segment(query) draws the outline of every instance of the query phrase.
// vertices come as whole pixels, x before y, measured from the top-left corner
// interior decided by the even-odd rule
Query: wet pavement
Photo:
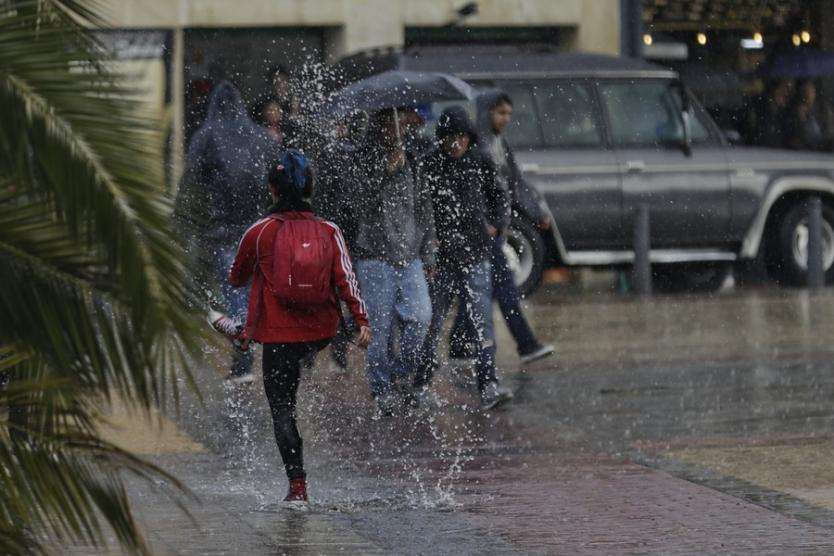
[[[146,483],[130,482],[137,509],[154,551],[161,554],[319,554],[342,553],[429,554],[441,553],[486,554],[737,553],[831,553],[834,549],[834,344],[834,293],[764,290],[705,296],[658,297],[642,300],[605,294],[572,296],[542,292],[529,302],[529,313],[541,337],[557,346],[558,356],[522,368],[503,326],[499,326],[499,361],[505,382],[517,392],[513,405],[487,414],[476,409],[477,398],[469,372],[449,368],[438,376],[437,391],[446,403],[437,415],[414,414],[376,420],[356,353],[349,373],[334,371],[324,353],[301,387],[299,409],[313,504],[304,512],[282,508],[278,502],[286,487],[260,383],[232,388],[223,381],[221,365],[209,364],[194,370],[204,395],[203,405],[187,397],[179,418],[154,437],[136,430],[136,420],[114,417],[113,438],[150,457],[189,486],[197,499],[172,499]],[[188,507],[193,519],[185,517],[176,502]]]

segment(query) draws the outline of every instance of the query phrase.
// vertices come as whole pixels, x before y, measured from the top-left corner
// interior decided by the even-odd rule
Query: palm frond
[[[89,57],[89,52],[77,52],[57,34],[27,38],[18,16],[0,23],[0,119],[4,124],[0,130],[0,178],[14,183],[20,197],[29,198],[29,202],[0,213],[0,239],[43,260],[115,297],[107,302],[133,304],[129,334],[145,346],[159,346],[159,340],[167,345],[156,359],[164,365],[164,373],[152,373],[171,385],[177,384],[165,361],[183,361],[185,352],[168,358],[170,348],[194,351],[196,297],[181,248],[170,226],[171,202],[164,190],[155,126],[136,116],[136,106],[110,74],[73,69]],[[129,350],[143,358],[123,361],[131,367],[145,366],[152,359],[140,350]],[[23,265],[9,261],[10,249],[3,251],[8,264],[20,269]],[[47,214],[37,215],[37,205],[48,207]],[[156,384],[154,396],[165,395]],[[19,240],[26,233],[28,245]],[[142,299],[141,308],[131,301]]]
[[[102,545],[102,516],[126,548],[136,552],[146,552],[146,547],[132,515],[121,477],[124,472],[157,482],[164,481],[168,492],[183,491],[182,485],[166,472],[96,437],[96,421],[89,416],[89,401],[78,396],[70,381],[57,381],[45,377],[42,366],[30,365],[31,374],[0,393],[0,404],[20,408],[24,413],[38,416],[38,420],[26,419],[22,421],[30,426],[18,431],[19,424],[11,422],[5,432],[0,425],[0,518],[0,539],[4,522],[23,522],[55,539],[75,539],[97,547]],[[18,531],[16,541],[36,546],[39,541],[34,537]],[[21,442],[2,442],[13,434],[22,434],[26,440]]]
[[[41,550],[41,533],[100,546],[106,522],[126,549],[140,553],[148,550],[133,519],[121,475],[124,470],[144,478],[161,477],[174,487],[182,486],[161,471],[98,438],[99,408],[114,392],[130,405],[149,411],[152,406],[165,406],[167,391],[176,397],[181,376],[194,386],[187,364],[200,353],[201,308],[181,242],[171,223],[172,204],[163,179],[161,125],[140,113],[128,80],[107,71],[107,59],[89,26],[102,24],[96,4],[83,0],[0,0],[0,284],[0,436],[0,553],[35,553]]]

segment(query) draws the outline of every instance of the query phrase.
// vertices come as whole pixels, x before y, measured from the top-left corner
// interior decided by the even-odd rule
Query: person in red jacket
[[[244,349],[250,340],[263,344],[263,375],[265,390],[270,405],[276,440],[290,484],[285,502],[307,502],[306,477],[303,466],[302,440],[297,429],[295,411],[301,361],[323,349],[336,334],[341,314],[337,296],[347,304],[359,329],[356,343],[364,349],[372,339],[366,311],[341,231],[335,224],[319,219],[331,239],[333,252],[331,283],[336,289],[328,303],[302,307],[286,304],[274,293],[273,266],[278,231],[288,220],[301,219],[316,220],[312,207],[304,200],[313,194],[313,176],[306,158],[297,151],[290,150],[270,172],[268,182],[274,202],[267,217],[256,222],[246,231],[241,241],[229,275],[229,283],[235,287],[244,287],[251,282],[246,325],[242,335]]]

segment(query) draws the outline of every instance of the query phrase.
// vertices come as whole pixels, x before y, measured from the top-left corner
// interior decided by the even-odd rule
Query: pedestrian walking
[[[549,216],[539,208],[537,200],[530,198],[528,190],[511,150],[503,134],[511,121],[513,109],[512,100],[507,94],[500,92],[489,92],[478,97],[478,132],[481,142],[482,153],[490,158],[496,169],[496,183],[514,203],[526,205],[528,213],[532,213],[542,228],[549,226]],[[554,346],[540,342],[530,326],[521,306],[521,297],[504,253],[507,229],[503,227],[491,241],[491,253],[493,297],[497,300],[504,319],[515,341],[518,355],[523,363],[529,363],[553,354]],[[452,329],[450,345],[450,358],[455,359],[473,359],[475,355],[475,330],[461,304]],[[509,216],[501,221],[510,224]]]
[[[826,136],[822,106],[818,99],[817,87],[812,80],[803,80],[797,84],[793,99],[787,110],[785,135],[787,148],[799,150],[824,150],[830,143]]]
[[[176,201],[176,218],[189,242],[189,250],[204,263],[200,266],[208,269],[208,275],[200,278],[210,290],[219,285],[221,308],[234,319],[243,320],[246,313],[246,291],[230,288],[226,280],[227,271],[234,257],[237,241],[246,229],[247,223],[256,219],[268,202],[266,183],[269,162],[277,159],[280,151],[279,145],[269,138],[266,132],[251,120],[239,92],[231,83],[223,81],[211,93],[206,120],[193,136],[190,143],[183,177]],[[234,351],[228,377],[235,382],[253,381],[251,352]]]
[[[365,144],[357,155],[358,200],[356,236],[352,248],[356,258],[357,273],[368,308],[369,319],[375,333],[367,354],[367,372],[370,388],[382,414],[391,414],[396,407],[400,390],[408,399],[420,351],[431,317],[431,308],[426,273],[431,273],[435,265],[435,241],[431,199],[414,162],[407,154],[402,144],[398,118],[395,110],[384,110],[375,114],[371,120]],[[397,358],[392,357],[389,350],[389,339],[396,318],[401,323]]]
[[[339,298],[347,304],[359,329],[357,344],[365,348],[372,338],[367,316],[343,237],[337,225],[316,217],[311,206],[306,200],[313,192],[313,178],[308,161],[299,151],[289,150],[268,175],[269,188],[274,204],[269,208],[267,216],[254,223],[242,237],[227,280],[232,287],[243,288],[251,282],[246,323],[242,336],[244,350],[248,341],[263,343],[263,380],[272,415],[275,437],[290,483],[285,502],[307,502],[306,476],[303,464],[303,447],[296,423],[296,397],[302,360],[315,354],[326,346],[336,333],[340,317]]]
[[[443,324],[454,297],[458,295],[474,328],[477,378],[482,408],[489,409],[511,399],[513,393],[499,385],[496,373],[494,332],[492,314],[492,287],[490,258],[492,239],[509,225],[509,200],[506,192],[496,184],[494,165],[478,149],[478,137],[463,107],[453,105],[441,114],[435,133],[440,145],[423,159],[423,169],[432,197],[437,237],[439,242],[437,272],[431,285],[432,313],[431,323],[422,348],[420,371],[415,382],[418,400],[426,406],[433,403],[429,388],[438,364],[437,352]]]
[[[258,105],[255,111],[257,121],[266,131],[269,137],[279,145],[283,147],[285,134],[283,127],[284,117],[282,105],[275,97],[269,97]]]
[[[356,215],[360,201],[358,193],[357,154],[364,141],[368,123],[368,114],[362,111],[358,111],[351,114],[338,124],[336,136],[326,145],[318,159],[316,185],[313,204],[316,214],[337,224],[342,231],[349,250],[355,241],[357,222]],[[331,357],[336,366],[343,371],[347,368],[348,330],[350,324],[348,315],[331,345]]]

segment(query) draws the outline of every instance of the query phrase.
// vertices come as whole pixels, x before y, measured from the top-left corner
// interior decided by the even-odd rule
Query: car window
[[[602,138],[594,107],[593,97],[588,87],[580,83],[565,81],[549,81],[540,83],[533,88],[541,116],[541,122],[545,145],[555,147],[572,147],[595,146],[602,144]]]
[[[498,83],[498,87],[509,95],[513,103],[513,114],[511,122],[505,132],[506,139],[513,149],[537,147],[542,145],[543,141],[541,129],[532,87],[526,84],[517,84],[508,82]]]
[[[680,112],[682,103],[677,89],[671,87],[668,81],[646,81],[600,83],[600,91],[610,119],[612,140],[615,145],[651,145],[658,146],[673,143],[680,143],[683,139],[683,125]],[[709,132],[697,118],[691,118],[691,141],[702,142],[709,139]]]

